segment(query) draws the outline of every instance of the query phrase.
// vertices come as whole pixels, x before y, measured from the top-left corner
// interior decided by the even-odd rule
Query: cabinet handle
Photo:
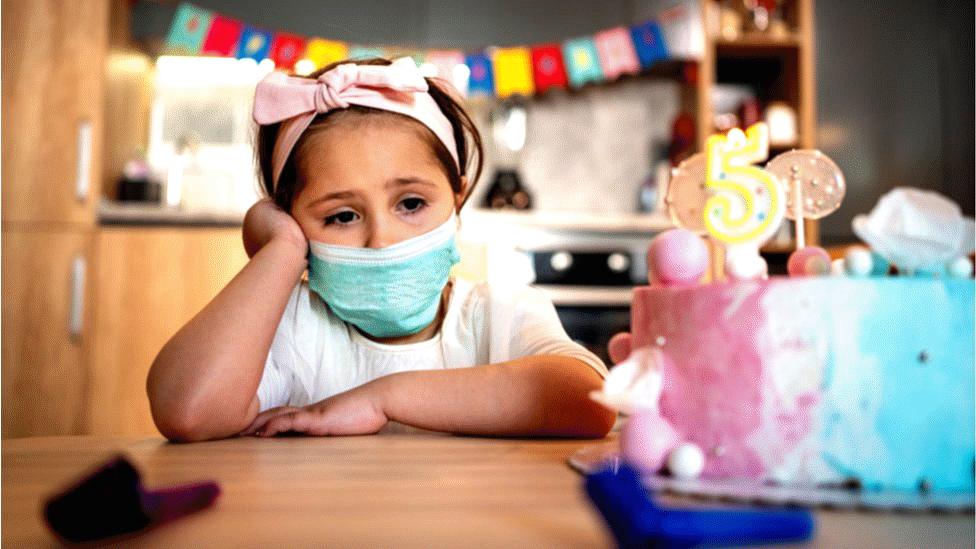
[[[72,265],[68,327],[69,335],[71,339],[77,340],[81,338],[83,325],[86,273],[86,260],[83,255],[79,255],[74,258]]]
[[[75,190],[75,195],[78,201],[83,202],[87,200],[90,183],[93,144],[92,143],[93,133],[92,128],[92,124],[90,120],[83,120],[78,124],[77,147],[77,156]]]

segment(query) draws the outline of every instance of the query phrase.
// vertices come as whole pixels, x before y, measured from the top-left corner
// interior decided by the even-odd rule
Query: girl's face
[[[427,130],[421,125],[372,116],[355,116],[335,121],[326,128],[309,134],[302,145],[298,165],[299,176],[304,182],[292,205],[291,213],[308,239],[334,245],[374,248],[383,248],[430,231],[445,222],[460,202],[462,195],[454,193],[439,161],[420,132]]]

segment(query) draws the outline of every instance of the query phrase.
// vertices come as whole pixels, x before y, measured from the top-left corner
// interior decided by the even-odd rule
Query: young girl
[[[261,177],[269,197],[252,206],[244,221],[244,244],[251,259],[238,275],[161,349],[149,373],[148,392],[155,424],[172,441],[193,441],[247,434],[266,436],[289,432],[313,435],[374,434],[392,421],[430,430],[473,435],[603,437],[612,426],[614,415],[588,398],[589,391],[600,387],[607,368],[598,358],[568,338],[550,301],[529,287],[510,288],[451,279],[448,272],[459,259],[455,246],[457,215],[471,190],[467,174],[476,157],[475,181],[480,171],[481,143],[477,130],[450,86],[440,80],[423,78],[411,58],[379,60],[333,64],[304,79],[271,72],[257,87],[254,106]]]

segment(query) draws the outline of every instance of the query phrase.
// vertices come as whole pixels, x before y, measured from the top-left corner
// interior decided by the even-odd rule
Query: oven
[[[477,274],[491,280],[530,284],[543,292],[552,300],[563,326],[570,337],[610,364],[606,345],[613,335],[630,329],[630,306],[634,286],[647,284],[646,251],[651,240],[657,233],[670,227],[670,220],[658,215],[624,215],[614,216],[553,212],[512,213],[472,209],[462,214],[461,240],[483,250],[482,270]]]
[[[601,358],[608,366],[612,365],[607,352],[607,345],[611,337],[618,333],[630,331],[631,303],[634,286],[647,284],[646,252],[651,235],[588,235],[568,234],[563,242],[553,241],[524,251],[531,259],[534,277],[533,286],[545,292],[552,300],[561,321],[568,335]]]

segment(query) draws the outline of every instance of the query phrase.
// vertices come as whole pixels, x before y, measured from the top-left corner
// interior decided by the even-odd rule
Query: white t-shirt
[[[257,393],[261,411],[283,405],[306,406],[394,372],[468,367],[503,362],[526,356],[542,354],[555,354],[574,357],[588,364],[604,378],[608,370],[599,358],[568,337],[559,320],[552,302],[539,290],[527,286],[507,287],[455,279],[441,328],[433,338],[424,341],[399,345],[377,343],[360,334],[358,330],[336,317],[318,295],[310,291],[306,281],[299,283],[291,294],[273,340]]]

